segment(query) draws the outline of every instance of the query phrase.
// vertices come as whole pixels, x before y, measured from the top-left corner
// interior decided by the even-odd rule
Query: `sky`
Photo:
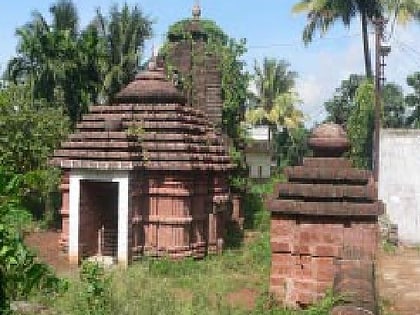
[[[364,73],[359,21],[355,20],[352,26],[348,29],[337,24],[326,34],[322,38],[316,37],[312,44],[305,47],[301,39],[301,34],[305,24],[305,16],[291,13],[292,6],[298,0],[200,0],[203,18],[214,20],[229,36],[238,39],[243,38],[247,40],[248,51],[244,57],[248,70],[252,71],[255,60],[261,62],[264,57],[288,60],[290,69],[298,73],[296,89],[303,102],[302,108],[310,124],[322,120],[325,115],[323,103],[333,95],[335,88],[352,73]],[[403,85],[405,90],[409,91],[405,85],[405,79],[407,75],[420,70],[420,23],[395,27],[389,42],[393,50],[387,60],[386,75],[387,81]],[[0,4],[0,71],[4,70],[9,59],[15,54],[17,42],[15,35],[16,28],[23,25],[31,19],[31,12],[38,10],[48,21],[50,4],[54,1],[38,0],[20,0],[10,1],[2,0]],[[144,0],[142,1],[126,1],[130,5],[137,4],[154,22],[153,29],[154,35],[146,44],[145,54],[151,54],[151,47],[158,47],[164,40],[168,26],[179,20],[191,16],[191,10],[194,0]],[[122,5],[125,1],[114,0],[73,0],[79,11],[81,27],[85,26],[94,16],[96,8],[100,8],[103,13],[107,13],[112,4]],[[387,33],[391,34],[389,26]]]

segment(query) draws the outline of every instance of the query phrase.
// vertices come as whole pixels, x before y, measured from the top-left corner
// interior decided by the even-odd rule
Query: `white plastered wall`
[[[420,130],[388,129],[382,129],[380,139],[380,163],[378,188],[379,198],[386,204],[386,212],[392,222],[398,225],[398,234],[399,240],[406,244],[420,244]]]
[[[259,178],[270,178],[271,172],[270,170],[271,166],[271,157],[269,154],[265,153],[248,153],[250,152],[246,153],[246,162],[249,167],[249,177],[254,179]],[[260,172],[260,167],[261,169],[261,175]]]

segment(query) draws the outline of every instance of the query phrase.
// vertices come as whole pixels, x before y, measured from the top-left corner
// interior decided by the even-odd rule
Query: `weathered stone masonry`
[[[115,103],[105,106],[93,106],[77,125],[76,131],[55,151],[52,163],[64,169],[62,181],[62,228],[61,244],[69,254],[70,262],[77,263],[80,258],[101,253],[105,250],[124,264],[141,255],[180,257],[191,256],[197,257],[222,250],[226,224],[240,211],[231,207],[240,205],[230,191],[228,181],[229,172],[234,168],[227,153],[220,134],[209,120],[204,112],[185,105],[185,99],[166,78],[162,70],[154,67],[137,75],[136,79],[116,95]],[[112,194],[116,198],[107,198]]]
[[[377,200],[377,190],[370,171],[351,168],[351,162],[339,156],[349,147],[346,136],[341,127],[331,124],[326,124],[315,129],[309,142],[314,152],[314,158],[304,158],[303,166],[291,167],[284,170],[289,182],[277,185],[273,198],[267,203],[271,214],[271,238],[272,262],[270,280],[270,288],[277,298],[287,305],[303,307],[313,303],[324,296],[326,290],[334,288],[337,293],[353,293],[349,303],[358,307],[362,306],[371,311],[375,310],[373,267],[378,239],[377,216],[383,213],[383,204]]]

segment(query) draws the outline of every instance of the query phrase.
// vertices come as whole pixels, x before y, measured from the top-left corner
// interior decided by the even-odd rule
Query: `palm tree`
[[[420,21],[420,5],[419,1],[415,0],[401,0],[397,1],[393,0],[382,0],[384,7],[389,14],[391,18],[403,24],[408,22],[413,19],[416,19]]]
[[[286,61],[267,58],[264,58],[262,65],[259,65],[256,61],[254,66],[255,76],[255,82],[257,90],[257,98],[260,104],[266,111],[270,111],[274,103],[275,99],[279,94],[289,92],[295,85],[295,80],[297,76],[296,72],[288,70],[290,64]]]
[[[296,128],[303,120],[303,113],[295,107],[300,102],[296,94],[292,91],[295,84],[296,72],[288,70],[289,64],[284,60],[280,60],[264,58],[262,66],[255,62],[255,80],[257,91],[255,96],[257,103],[257,107],[247,111],[245,119],[247,123],[254,125],[259,124],[268,124],[272,132],[282,128],[291,129]]]
[[[368,21],[381,16],[383,11],[381,1],[375,0],[300,0],[293,8],[294,12],[300,13],[304,12],[307,13],[307,24],[303,32],[303,39],[306,44],[312,41],[314,35],[317,30],[321,32],[321,35],[328,31],[335,21],[341,20],[346,27],[349,27],[351,22],[354,18],[359,17],[361,22],[362,36],[366,77],[372,78],[372,67],[369,47],[368,28]]]
[[[59,0],[51,6],[49,10],[53,18],[52,26],[55,30],[62,31],[69,31],[73,37],[76,37],[78,33],[78,24],[79,20],[78,16],[77,9],[74,4],[71,0]]]
[[[103,74],[103,93],[105,97],[111,98],[120,90],[122,86],[127,84],[133,79],[136,72],[139,49],[144,46],[144,42],[152,33],[151,28],[152,22],[148,17],[144,16],[141,10],[136,5],[131,10],[126,3],[120,11],[117,6],[113,6],[110,11],[109,18],[105,18],[98,9],[95,23],[99,33],[105,44],[106,61],[103,65],[104,69]]]

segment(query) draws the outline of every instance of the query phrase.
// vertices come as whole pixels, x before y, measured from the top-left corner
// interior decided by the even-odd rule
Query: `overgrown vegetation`
[[[181,261],[145,259],[134,264],[127,270],[113,270],[105,271],[100,267],[83,263],[82,274],[86,273],[86,266],[89,266],[88,276],[79,281],[73,279],[68,292],[49,301],[57,314],[185,314],[251,314],[258,315],[262,314],[295,315],[301,314],[314,315],[327,314],[338,300],[330,294],[318,304],[304,311],[289,310],[278,304],[268,292],[270,258],[269,237],[267,232],[261,232],[254,236],[253,240],[244,245],[240,250],[228,250],[220,256],[211,256],[199,261],[187,259]]]
[[[49,294],[57,291],[62,287],[62,283],[55,276],[47,265],[37,262],[36,257],[23,243],[22,236],[32,222],[30,213],[24,207],[22,198],[19,192],[22,188],[19,176],[8,173],[0,169],[0,267],[0,313],[9,313],[9,302],[19,299],[25,299],[34,294]]]

